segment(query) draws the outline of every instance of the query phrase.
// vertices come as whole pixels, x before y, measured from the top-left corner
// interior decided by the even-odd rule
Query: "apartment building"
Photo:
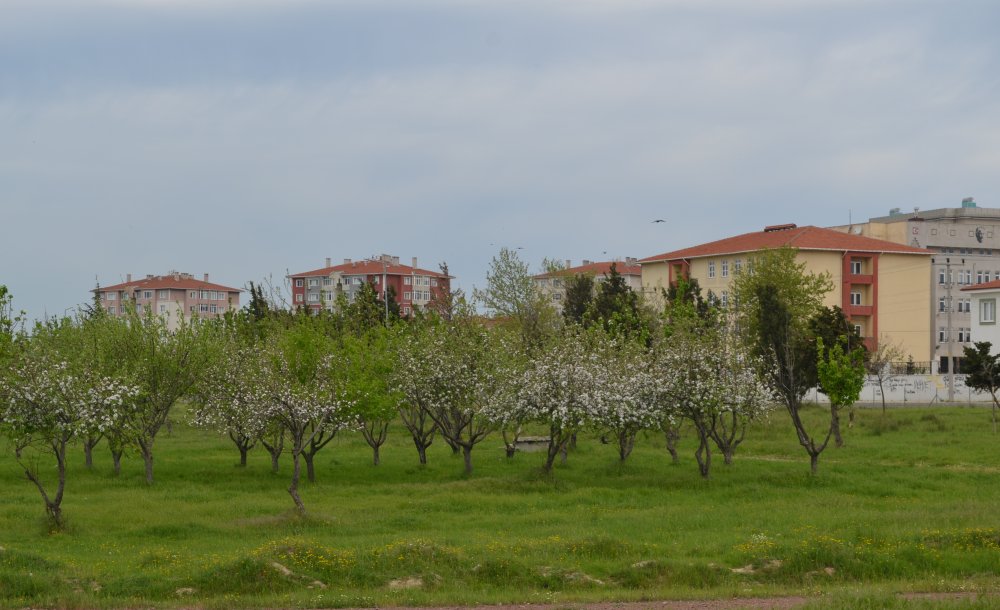
[[[876,238],[926,249],[933,253],[928,308],[933,312],[929,339],[932,357],[938,371],[944,373],[949,371],[949,362],[953,357],[959,364],[965,347],[971,345],[976,310],[973,306],[973,295],[963,288],[1000,280],[1000,209],[978,207],[973,198],[965,198],[958,207],[920,210],[904,213],[898,208],[891,209],[888,216],[871,218],[867,222],[838,226],[831,229],[851,234]]]
[[[384,254],[377,258],[353,261],[347,258],[340,265],[332,265],[330,257],[326,259],[324,267],[310,271],[288,275],[294,307],[306,307],[313,311],[332,310],[339,295],[343,295],[350,302],[354,300],[362,285],[366,283],[372,284],[380,298],[384,299],[387,289],[393,287],[402,315],[407,316],[419,309],[425,308],[431,301],[450,291],[450,282],[453,277],[443,272],[432,271],[419,268],[417,258],[413,257],[409,266],[401,264],[399,257]]]
[[[131,273],[127,275],[126,282],[104,287],[99,287],[91,291],[98,294],[101,305],[108,314],[118,317],[125,316],[132,306],[141,315],[150,312],[164,317],[170,329],[176,329],[182,318],[214,318],[238,309],[241,290],[209,282],[209,274],[205,273],[200,281],[191,274],[172,271],[162,276],[147,275],[143,278],[133,281]]]
[[[825,305],[840,307],[870,345],[883,336],[898,343],[906,354],[918,362],[930,360],[931,348],[929,338],[931,313],[929,307],[932,252],[926,249],[813,226],[798,227],[794,224],[768,226],[762,230],[640,259],[643,290],[653,296],[682,276],[697,279],[704,293],[712,292],[727,307],[730,303],[730,283],[743,271],[756,251],[787,246],[797,249],[797,257],[810,273],[829,273],[835,287],[825,298]]]
[[[622,261],[613,261],[597,262],[585,260],[578,266],[573,266],[571,260],[566,260],[564,268],[550,272],[536,275],[532,277],[536,287],[551,300],[556,307],[561,310],[566,296],[566,280],[574,276],[585,274],[593,276],[596,282],[603,282],[610,273],[613,263],[616,270],[623,278],[628,286],[638,293],[642,290],[641,269],[636,258],[629,257]]]

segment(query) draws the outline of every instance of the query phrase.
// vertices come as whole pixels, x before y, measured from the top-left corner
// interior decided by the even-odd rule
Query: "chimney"
[[[208,273],[204,273],[203,278],[204,283],[209,281],[209,275]]]
[[[412,257],[412,262],[411,266],[415,269],[416,269],[418,265],[418,261],[417,257]]]
[[[326,257],[325,260],[325,267],[330,267],[331,265],[331,259],[330,257]]]
[[[626,257],[626,264],[629,265],[633,265],[637,264],[637,258],[635,257]]]
[[[127,283],[131,283],[132,281],[132,275],[131,273],[127,273],[126,280]]]
[[[147,274],[146,277],[147,281],[149,279],[153,279],[154,276],[151,274]]]
[[[392,266],[393,265],[398,265],[400,264],[400,260],[398,256],[393,256],[391,257],[390,257]]]
[[[572,259],[566,259],[565,262],[565,268],[568,269],[572,267],[571,260]]]
[[[590,265],[592,261],[585,259],[582,261],[582,265],[587,266],[585,265]]]
[[[346,265],[351,264],[352,260],[349,258],[344,258],[342,263]]]

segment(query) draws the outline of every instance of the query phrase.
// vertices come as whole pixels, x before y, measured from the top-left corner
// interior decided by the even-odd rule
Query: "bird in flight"
[[[663,219],[655,219],[657,220],[653,220],[652,223],[662,223],[666,221]]]

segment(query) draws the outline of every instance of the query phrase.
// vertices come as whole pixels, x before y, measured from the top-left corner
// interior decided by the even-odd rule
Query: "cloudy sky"
[[[962,197],[974,195],[980,206],[1000,207],[1000,6],[995,1],[837,0],[3,0],[0,4],[0,278],[31,316],[59,314],[85,300],[96,279],[105,285],[136,275],[179,269],[234,286],[322,266],[324,257],[357,259],[386,252],[431,268],[446,261],[461,287],[482,286],[490,259],[501,246],[515,247],[534,268],[546,257],[577,260],[650,255],[779,223],[833,225],[904,210],[958,206]]]

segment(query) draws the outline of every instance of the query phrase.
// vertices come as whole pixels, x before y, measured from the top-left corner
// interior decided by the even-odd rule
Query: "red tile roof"
[[[577,266],[532,276],[537,279],[591,273],[596,276],[610,274],[610,269],[612,264],[616,264],[616,271],[623,276],[637,276],[641,275],[641,267],[637,264],[630,265],[620,261],[608,261],[604,262],[595,262],[584,265]]]
[[[298,278],[322,276],[328,276],[333,273],[339,272],[345,275],[381,275],[383,271],[383,262],[362,260],[299,273],[290,274],[286,277],[293,278]],[[387,264],[384,271],[389,275],[421,275],[449,279],[453,277],[442,273],[400,264]]]
[[[995,281],[986,282],[969,286],[964,287],[960,290],[965,291],[975,291],[979,290],[1000,289],[1000,280],[993,280]]]
[[[242,292],[243,290],[195,279],[185,274],[175,275],[155,276],[118,284],[106,286],[91,290],[91,292],[101,292],[120,291],[130,289],[145,289],[150,290],[165,289],[188,290],[212,290],[230,292]]]
[[[801,250],[821,250],[929,255],[933,253],[929,250],[813,226],[777,225],[767,230],[748,233],[641,259],[639,264],[731,254],[753,252],[758,250],[788,246]]]

